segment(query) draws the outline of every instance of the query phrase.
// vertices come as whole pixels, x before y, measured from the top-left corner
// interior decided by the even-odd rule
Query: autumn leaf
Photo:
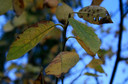
[[[12,0],[0,0],[0,15],[1,15],[5,13],[9,10],[12,9]]]
[[[45,72],[47,75],[54,75],[59,78],[61,75],[67,73],[71,67],[72,68],[79,60],[79,57],[77,53],[73,52],[69,52],[65,51],[66,52],[60,52],[53,60],[50,64],[46,67]]]
[[[66,4],[64,3],[62,3],[62,5],[57,7],[56,12],[57,13],[55,13],[57,18],[61,23],[65,24],[67,22],[69,14],[73,12],[72,8]],[[75,14],[71,14],[71,17],[75,16],[73,15]]]
[[[96,77],[97,77],[101,76],[96,74],[90,73],[88,73],[88,72],[83,75],[86,75]]]
[[[87,26],[87,25],[84,24],[72,18],[70,18],[69,21],[69,23],[73,28],[77,36],[76,39],[85,50],[86,52],[92,56],[94,56],[97,52],[99,49],[101,44],[100,40],[94,32],[92,28]]]
[[[93,0],[91,4],[92,5],[100,5],[101,4],[103,0]]]
[[[54,29],[54,23],[49,21],[41,21],[43,22],[39,22],[31,26],[25,31],[24,31],[22,35],[21,33],[13,43],[11,46],[7,55],[7,59],[8,61],[11,60],[16,59],[23,55],[38,44],[42,38],[44,38],[50,31]]]
[[[93,60],[91,60],[91,62],[86,66],[92,68],[101,73],[104,73],[104,71],[101,65],[102,64],[103,64],[102,60],[93,58]]]
[[[108,12],[105,8],[98,6],[88,6],[83,8],[77,13],[80,18],[82,18],[87,21],[94,24],[100,24],[109,23],[113,23],[110,16]]]

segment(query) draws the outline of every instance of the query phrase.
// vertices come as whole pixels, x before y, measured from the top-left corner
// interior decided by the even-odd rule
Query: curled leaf
[[[62,52],[56,56],[50,64],[46,67],[45,72],[47,75],[54,75],[59,78],[61,75],[67,73],[71,67],[72,68],[79,60],[79,57],[77,53],[73,52]]]
[[[77,13],[80,18],[82,18],[87,21],[94,24],[100,24],[109,23],[113,23],[110,16],[108,12],[105,8],[98,6],[88,6],[83,8]]]
[[[69,21],[69,23],[73,28],[76,34],[75,34],[76,36],[77,34],[76,39],[85,50],[89,55],[94,56],[97,52],[99,49],[101,44],[100,40],[95,33],[91,27],[89,27],[86,25],[72,18],[70,18]]]

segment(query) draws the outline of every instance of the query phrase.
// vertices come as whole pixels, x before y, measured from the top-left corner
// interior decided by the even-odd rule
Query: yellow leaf
[[[54,29],[54,23],[49,21],[41,21],[43,22],[39,22],[31,26],[25,31],[24,30],[23,34],[20,34],[19,37],[17,37],[16,41],[14,41],[10,48],[8,53],[7,56],[7,60],[11,60],[16,59],[23,55],[38,44],[42,38],[44,38],[50,31]]]
[[[67,52],[62,52],[56,56],[50,64],[46,67],[45,72],[47,75],[54,75],[59,78],[61,75],[67,73],[71,67],[72,68],[79,60],[79,57],[77,53],[73,52],[69,52],[65,51]]]
[[[82,18],[87,21],[94,24],[100,24],[109,23],[113,23],[110,16],[108,12],[105,8],[98,6],[88,6],[83,8],[77,13],[80,18]]]
[[[103,0],[93,0],[91,4],[92,5],[100,5],[101,4]]]

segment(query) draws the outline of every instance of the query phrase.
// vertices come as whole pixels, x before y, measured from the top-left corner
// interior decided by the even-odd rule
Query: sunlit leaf
[[[91,62],[86,66],[92,68],[101,73],[104,73],[104,71],[101,65],[102,64],[103,64],[102,60],[93,58],[93,60],[91,60]]]
[[[98,6],[88,6],[83,8],[77,13],[80,18],[82,18],[87,21],[94,24],[100,24],[109,23],[113,23],[110,16],[108,12],[105,8]]]
[[[85,75],[97,77],[101,76],[96,74],[91,73],[87,73],[89,72],[85,73]]]
[[[92,5],[100,5],[101,4],[103,0],[93,0],[91,4]]]
[[[68,19],[69,13],[72,13],[73,11],[71,7],[64,3],[62,3],[62,5],[57,7],[56,12],[56,16],[59,21],[64,24],[66,23]],[[73,15],[75,14],[71,14],[71,17],[75,16]]]
[[[87,26],[87,25],[84,24],[72,18],[70,18],[69,21],[69,23],[73,28],[76,33],[77,37],[76,38],[77,40],[80,44],[85,50],[86,52],[92,56],[94,56],[97,52],[99,49],[101,44],[100,40],[94,32],[92,28]]]
[[[9,10],[12,9],[12,0],[0,0],[0,15],[1,15],[5,13]]]
[[[54,23],[49,21],[43,21],[38,23],[37,23],[31,26],[29,27],[31,28],[29,28],[17,37],[16,41],[14,41],[10,48],[8,53],[7,56],[7,60],[11,60],[16,59],[23,55],[38,44],[42,38],[44,38],[50,31],[54,29]]]
[[[71,67],[72,68],[79,60],[79,57],[77,53],[73,52],[62,52],[56,56],[50,64],[46,67],[45,72],[47,75],[54,75],[59,78],[61,75],[67,73]]]

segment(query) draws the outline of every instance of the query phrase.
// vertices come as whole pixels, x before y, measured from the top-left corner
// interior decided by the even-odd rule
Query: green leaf
[[[76,39],[85,50],[86,52],[92,56],[94,56],[96,54],[100,47],[101,43],[99,39],[95,33],[94,34],[93,28],[89,27],[86,25],[72,18],[70,18],[69,21],[69,23],[73,28],[76,33],[77,36]]]
[[[55,13],[57,18],[61,23],[65,24],[67,22],[69,14],[73,12],[72,8],[66,4],[64,3],[62,3],[62,5],[57,7],[56,12],[57,13]],[[75,16],[73,15],[75,14],[71,14],[71,17]]]
[[[101,65],[102,64],[103,64],[102,60],[93,58],[93,60],[86,66],[92,68],[101,73],[104,73],[104,71]]]
[[[113,23],[110,16],[108,12],[105,8],[98,6],[88,6],[83,8],[77,13],[80,18],[82,18],[87,21],[94,24],[100,24],[109,23]]]
[[[4,14],[5,13],[12,8],[12,0],[0,0],[0,15]]]
[[[104,62],[105,62],[104,56],[105,56],[106,53],[107,55],[107,51],[103,49],[100,49],[97,53],[99,58]]]
[[[90,73],[88,73],[88,72],[83,75],[85,75],[97,77],[101,76],[96,74]]]
[[[77,53],[75,52],[70,52],[64,51],[66,52],[62,52],[57,55],[50,64],[46,67],[45,72],[47,75],[54,75],[59,78],[61,75],[67,73],[71,67],[72,68],[79,60],[79,57]]]
[[[101,4],[103,0],[93,0],[91,4],[92,5],[100,5]]]
[[[8,53],[7,56],[7,60],[11,60],[16,59],[23,55],[38,44],[42,38],[44,38],[50,31],[54,29],[54,23],[49,21],[43,21],[38,23],[37,23],[31,26],[27,30],[22,33],[24,34],[20,34],[19,37],[17,37],[16,41],[14,41],[10,48]]]

